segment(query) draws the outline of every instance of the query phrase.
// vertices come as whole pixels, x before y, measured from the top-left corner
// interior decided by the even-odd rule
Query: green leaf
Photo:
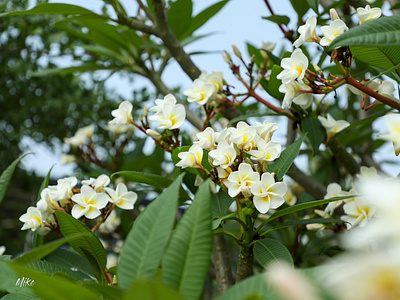
[[[255,47],[249,43],[246,43],[249,55],[251,58],[254,54],[255,60],[255,64],[261,68],[261,67],[265,60],[262,54],[261,55],[261,50]]]
[[[93,279],[94,275],[88,262],[85,258],[74,251],[61,249],[57,249],[57,250],[53,252],[49,255],[45,257],[45,260],[67,268],[72,270],[76,270],[78,276],[88,279]]]
[[[180,294],[169,287],[156,280],[150,281],[144,281],[143,279],[139,279],[138,278],[122,300],[140,299],[153,300],[185,300]]]
[[[121,300],[125,294],[123,290],[122,290],[116,286],[105,285],[101,285],[97,283],[92,281],[93,282],[85,282],[84,281],[83,286],[89,289],[99,295],[99,299],[110,300]]]
[[[106,267],[107,257],[105,250],[99,239],[81,222],[70,215],[64,212],[59,211],[55,211],[55,214],[60,227],[61,232],[63,236],[68,237],[74,235],[78,233],[84,233],[80,237],[70,241],[69,242],[72,248],[87,259],[96,278],[101,281],[105,282],[106,280],[104,272]]]
[[[33,270],[51,275],[53,275],[57,273],[62,273],[74,280],[78,281],[80,280],[87,279],[87,277],[83,276],[79,276],[82,274],[62,266],[52,263],[53,262],[43,261],[39,260],[32,263],[28,266],[29,268]]]
[[[227,219],[229,219],[236,216],[236,213],[230,213],[232,214],[222,215],[213,215],[212,226],[212,230],[214,230],[218,228],[220,224],[220,223]]]
[[[163,193],[150,203],[150,204],[139,216],[135,222],[125,241],[124,247],[122,249],[117,273],[119,286],[123,289],[128,289],[136,279],[141,278],[151,279],[155,274],[160,264],[163,253],[169,239],[174,224],[177,207],[178,196],[183,174],[181,174]]]
[[[158,175],[150,174],[141,172],[133,171],[121,171],[119,172],[113,173],[111,177],[115,176],[116,175],[123,177],[128,180],[130,181],[147,184],[153,186],[162,188],[166,188],[171,185],[172,181],[171,179]]]
[[[168,24],[172,32],[173,32],[179,41],[184,37],[184,35],[190,25],[192,17],[192,0],[178,0],[173,2],[168,2],[170,3],[170,7],[167,12]]]
[[[54,164],[50,169],[43,181],[39,189],[39,192],[38,193],[36,202],[38,202],[41,198],[41,193],[43,189],[47,188],[49,183],[51,172],[54,166]]]
[[[284,15],[273,15],[266,17],[262,17],[262,18],[273,22],[277,24],[283,24],[287,26],[288,25],[290,21],[289,17],[288,17]]]
[[[222,190],[215,194],[212,194],[211,207],[213,215],[214,214],[226,214],[228,210],[228,209],[234,200],[234,199],[227,194],[227,193]]]
[[[61,246],[68,242],[72,242],[77,239],[81,238],[82,234],[76,234],[54,241],[50,242],[46,244],[36,248],[29,252],[25,254],[24,254],[16,259],[14,261],[22,265],[26,265],[38,260],[48,255],[59,248]]]
[[[12,293],[14,296],[14,292],[16,294],[33,295],[33,293],[31,289],[27,286],[22,286],[16,285],[17,280],[23,277],[21,277],[11,268],[11,264],[7,262],[3,261],[0,260],[0,295],[2,294],[1,291]]]
[[[314,118],[307,118],[302,121],[301,125],[304,132],[307,133],[307,137],[311,145],[313,151],[313,155],[315,155],[318,151],[319,145],[324,141],[325,137],[326,134],[324,129],[318,119]]]
[[[293,266],[294,265],[292,257],[290,253],[286,247],[281,243],[275,239],[265,238],[266,239],[259,240],[255,243],[254,248],[254,256],[258,263],[265,268],[268,268],[271,264],[275,263],[279,263],[280,261],[284,261],[288,263]]]
[[[298,16],[298,25],[301,25],[302,23],[302,19],[305,13],[309,10],[310,6],[309,5],[308,0],[290,0],[291,3],[293,8],[296,12]]]
[[[298,155],[300,150],[301,145],[304,139],[307,134],[303,134],[303,135],[283,151],[278,159],[276,159],[272,165],[268,166],[268,172],[273,173],[271,172],[275,172],[279,181],[280,181],[287,172],[292,164],[294,160]]]
[[[64,68],[51,68],[33,72],[31,76],[38,77],[52,75],[56,75],[71,74],[75,73],[92,72],[99,70],[111,70],[117,68],[116,66],[104,66],[96,64],[90,63],[86,63],[88,64],[83,64],[79,66]]]
[[[400,15],[395,15],[397,16],[382,17],[354,27],[333,40],[327,49],[328,52],[338,47],[345,46],[377,46],[381,47],[388,46],[400,46]]]
[[[81,15],[96,15],[95,13],[82,7],[68,4],[52,3],[43,3],[36,6],[29,10],[11,12],[0,14],[0,17],[8,16],[25,15],[39,15],[52,14]],[[98,15],[96,16],[103,17]]]
[[[209,189],[209,182],[205,181],[200,187],[192,203],[184,214],[173,235],[162,262],[162,276],[163,282],[180,292],[186,299],[198,299],[203,289],[204,281],[208,271],[211,256],[212,244],[211,221],[211,195]]]
[[[261,274],[255,275],[246,279],[231,287],[229,290],[215,298],[215,300],[233,300],[254,299],[261,299],[266,300],[271,299],[272,295],[272,291],[268,289],[265,278],[265,274],[263,273]]]
[[[309,5],[311,9],[313,9],[315,13],[319,14],[318,5],[319,7],[319,0],[307,0],[308,4]]]
[[[203,25],[222,9],[228,2],[230,0],[225,0],[216,3],[210,6],[192,18],[189,27],[184,35],[184,37],[190,36],[191,35],[199,28]]]
[[[36,297],[38,296],[33,295],[29,295],[20,293],[14,293],[12,294],[8,294],[1,298],[3,300],[41,300],[43,299]]]
[[[28,153],[21,156],[17,159],[12,162],[7,169],[3,171],[0,177],[0,205],[4,198],[9,184],[11,180],[13,174],[17,165],[21,160],[23,158],[32,153]]]
[[[277,76],[283,69],[282,67],[278,65],[274,65],[271,70],[271,73],[270,78],[268,81],[268,86],[266,91],[273,97],[278,100],[282,101],[284,97],[284,93],[279,92],[279,88],[282,83],[281,80],[280,80],[276,78]],[[265,90],[265,86],[263,86],[264,88]]]
[[[58,276],[50,276],[46,274],[32,270],[26,267],[19,265],[15,263],[11,263],[10,266],[20,277],[27,277],[34,280],[34,284],[30,287],[34,292],[38,296],[44,299],[54,299],[55,295],[58,300],[82,299],[89,300],[99,300],[99,297],[93,292],[79,284],[75,282],[69,280],[64,277]]]

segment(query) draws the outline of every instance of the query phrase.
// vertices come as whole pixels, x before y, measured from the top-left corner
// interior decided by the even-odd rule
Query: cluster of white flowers
[[[181,104],[177,104],[177,100],[172,94],[168,94],[162,99],[156,99],[155,101],[156,105],[149,109],[156,113],[148,118],[149,120],[160,124],[158,128],[161,129],[176,129],[183,125],[186,116],[185,107]]]
[[[272,161],[279,157],[281,152],[281,147],[280,143],[271,141],[272,135],[278,128],[278,124],[267,121],[260,123],[256,122],[255,126],[251,126],[241,120],[236,127],[230,127],[226,128],[220,132],[216,132],[210,127],[201,132],[196,135],[198,139],[186,152],[180,152],[177,156],[181,159],[176,165],[184,168],[189,167],[198,168],[202,168],[203,150],[208,151],[209,160],[211,164],[215,169],[221,183],[227,187],[229,196],[234,197],[240,195],[246,198],[253,197],[253,201],[257,210],[262,213],[267,213],[270,208],[277,208],[282,205],[285,201],[283,197],[286,193],[287,189],[286,184],[281,182],[275,182],[273,174],[267,172],[261,175],[262,170],[257,172],[257,167],[251,162],[254,161],[261,165]],[[243,155],[250,156],[249,160],[239,160]]]
[[[33,232],[39,229],[38,233],[43,234],[48,232],[51,224],[55,225],[54,210],[61,210],[70,212],[73,217],[78,219],[84,216],[89,219],[97,218],[101,214],[100,210],[106,207],[110,203],[123,209],[132,209],[137,199],[137,193],[128,191],[126,185],[119,182],[115,190],[109,187],[110,179],[107,175],[103,174],[96,178],[92,178],[82,181],[82,187],[79,189],[74,187],[79,183],[76,177],[68,177],[58,180],[56,186],[49,186],[42,190],[40,199],[37,203],[36,207],[30,206],[26,213],[21,216],[19,220],[24,223],[22,230],[31,229]]]
[[[72,146],[77,147],[78,147],[87,143],[91,138],[93,134],[95,127],[94,125],[91,125],[78,129],[74,136],[70,138],[64,138],[64,141]]]
[[[223,82],[223,76],[221,72],[214,71],[210,75],[205,71],[203,71],[198,79],[194,80],[193,84],[193,88],[185,90],[183,94],[187,96],[188,102],[195,102],[201,105],[205,105],[209,99],[211,97],[217,93],[222,90]]]
[[[395,97],[394,96],[395,88],[393,82],[389,80],[370,80],[366,81],[364,80],[360,82],[362,83],[369,88],[378,93],[396,102],[400,102],[398,101],[400,100]],[[363,97],[369,96],[363,92],[354,87],[349,85],[348,87],[350,91],[354,93]]]

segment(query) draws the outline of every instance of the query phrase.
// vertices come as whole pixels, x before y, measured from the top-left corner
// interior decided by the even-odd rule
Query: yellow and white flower
[[[285,94],[282,104],[282,108],[291,108],[292,102],[298,105],[304,109],[306,109],[310,107],[313,101],[313,97],[312,93],[304,92],[300,91],[312,91],[312,89],[307,85],[301,82],[296,81],[292,81],[289,83],[280,85],[279,90],[280,92]]]
[[[113,120],[109,122],[109,124],[116,125],[123,125],[128,124],[133,121],[132,114],[133,105],[128,101],[124,101],[119,105],[118,109],[112,111],[111,113],[114,118]]]
[[[293,52],[290,58],[284,58],[281,62],[281,66],[285,69],[280,73],[278,74],[277,79],[281,79],[284,84],[288,84],[293,81],[296,80],[300,81],[303,80],[306,71],[309,63],[308,58],[305,56],[300,48],[296,48]]]
[[[182,93],[188,97],[188,99],[187,97],[188,102],[196,102],[200,105],[203,105],[207,103],[208,99],[212,96],[214,92],[214,88],[213,84],[207,82],[201,79],[195,79],[193,83],[193,88],[186,90]]]
[[[209,152],[209,157],[213,159],[212,163],[214,166],[218,166],[223,169],[225,169],[232,165],[235,159],[237,154],[235,149],[229,144],[225,142],[220,142],[217,147],[218,148]]]
[[[209,75],[206,71],[202,71],[201,76],[200,74],[199,79],[204,81],[208,83],[213,85],[214,89],[213,94],[217,93],[222,90],[223,82],[223,76],[222,72],[216,71],[214,71],[210,74]]]
[[[247,163],[241,163],[237,171],[232,172],[228,177],[228,193],[230,197],[235,197],[241,193],[245,197],[251,197],[251,189],[253,185],[260,181],[260,177],[259,173],[254,171],[251,165]]]
[[[336,19],[329,25],[320,27],[323,34],[323,38],[320,41],[320,45],[323,46],[327,46],[336,38],[343,33],[348,30],[348,28],[345,23],[341,20],[340,19]]]
[[[366,5],[365,9],[361,7],[357,8],[357,14],[360,20],[360,24],[362,24],[372,20],[376,19],[380,17],[382,13],[381,9],[377,7],[371,8],[370,5]]]
[[[107,187],[104,188],[107,193],[110,197],[110,202],[121,208],[127,210],[132,210],[137,199],[137,195],[135,192],[129,191],[124,183],[118,183],[118,184],[115,190]]]
[[[26,213],[21,216],[20,216],[19,220],[24,223],[23,228],[22,226],[21,230],[26,230],[31,229],[31,231],[35,231],[40,228],[44,226],[44,221],[42,217],[42,214],[38,208],[32,206],[28,208]]]
[[[72,196],[72,199],[75,203],[71,211],[72,216],[77,219],[83,216],[87,217],[89,219],[93,219],[97,217],[101,214],[100,209],[104,208],[108,203],[110,199],[108,195],[104,193],[97,193],[94,189],[84,184],[81,188],[81,192]]]
[[[298,31],[300,34],[299,38],[292,44],[297,48],[299,47],[306,42],[309,42],[318,41],[318,37],[315,30],[317,24],[317,20],[315,16],[312,16],[307,19],[306,24],[299,27]]]
[[[327,118],[321,117],[323,116],[318,116],[318,118],[324,128],[325,128],[328,135],[337,133],[341,131],[347,127],[350,126],[350,123],[344,120],[335,120],[328,112],[327,117]]]
[[[182,168],[192,167],[195,168],[199,168],[203,165],[201,165],[203,154],[203,150],[200,146],[196,145],[192,145],[187,152],[181,152],[177,155],[181,160],[175,165]]]

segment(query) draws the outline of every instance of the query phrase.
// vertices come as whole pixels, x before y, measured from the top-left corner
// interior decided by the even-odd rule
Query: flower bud
[[[224,54],[222,55],[225,61],[229,64],[233,63],[232,62],[232,60],[230,54],[225,50],[224,49]]]
[[[232,48],[235,55],[240,59],[242,59],[242,57],[241,53],[237,47],[235,46],[237,45],[232,45]]]
[[[162,137],[161,134],[156,131],[151,129],[147,129],[146,132],[147,135],[157,140],[161,140]]]
[[[338,14],[336,10],[333,8],[331,9],[330,10],[330,16],[332,21],[337,20],[335,19],[340,19]]]
[[[147,105],[143,105],[143,113],[145,117],[148,115],[148,110],[146,106]]]

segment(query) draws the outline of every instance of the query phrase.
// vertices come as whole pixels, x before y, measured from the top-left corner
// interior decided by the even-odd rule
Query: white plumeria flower
[[[110,197],[110,202],[121,208],[127,210],[132,210],[137,199],[137,195],[135,192],[129,191],[124,183],[118,183],[118,184],[115,190],[110,188],[104,188]]]
[[[259,161],[272,161],[279,157],[281,153],[282,148],[280,143],[271,141],[267,143],[264,139],[258,138],[260,139],[255,140],[255,145],[256,149],[249,150],[247,153],[251,155],[251,159]]]
[[[395,98],[393,94],[395,92],[395,88],[393,82],[388,80],[386,80],[382,82],[378,89],[378,93],[396,102],[399,102],[399,99]]]
[[[183,125],[186,115],[185,109],[183,105],[179,104],[172,105],[167,102],[162,105],[158,106],[155,114],[149,117],[149,120],[156,122],[160,124],[159,129],[176,129]]]
[[[334,197],[338,197],[347,196],[347,192],[342,190],[341,186],[337,183],[330,183],[327,188],[327,193],[324,198],[325,199],[329,199]],[[328,203],[328,204],[324,211],[326,215],[327,214],[332,215],[336,208],[343,204],[343,200],[338,200]]]
[[[60,160],[60,164],[64,165],[67,164],[73,163],[77,161],[77,157],[75,155],[63,154],[62,153]]]
[[[112,111],[111,113],[114,118],[113,120],[109,122],[109,124],[118,125],[123,125],[128,124],[133,121],[132,114],[133,105],[128,101],[124,101],[119,105],[118,109]]]
[[[181,160],[175,165],[182,168],[192,167],[195,168],[199,168],[203,165],[201,165],[203,154],[203,150],[200,146],[196,145],[192,145],[187,152],[181,152],[177,155]]]
[[[296,204],[297,202],[297,198],[295,194],[293,192],[291,188],[288,188],[286,194],[284,196],[285,203],[289,206],[292,206]]]
[[[282,108],[291,108],[292,102],[300,106],[301,108],[306,109],[310,107],[313,101],[313,97],[312,93],[305,93],[300,91],[312,91],[312,88],[305,84],[301,82],[296,81],[292,81],[291,83],[285,84],[280,85],[279,90],[280,92],[285,94],[282,104]]]
[[[115,124],[111,124],[109,123],[106,127],[105,129],[112,133],[116,135],[129,132],[133,132],[135,128],[136,127],[132,124],[120,124],[122,125]]]
[[[280,126],[276,123],[273,123],[266,120],[263,123],[255,122],[256,133],[263,139],[267,142],[269,142],[271,139],[273,134],[279,127]]]
[[[115,211],[114,209],[109,215],[106,220],[101,224],[98,231],[104,234],[109,234],[115,231],[120,224],[121,222],[121,220],[117,215]]]
[[[87,141],[89,139],[92,137],[94,130],[94,125],[90,125],[82,128],[78,129],[74,136],[70,138],[64,138],[64,141],[72,146],[78,147],[79,146],[84,145]]]
[[[4,246],[0,246],[0,256],[4,254],[6,249],[6,247]]]
[[[356,175],[357,179],[361,182],[373,179],[379,178],[379,176],[376,168],[375,167],[371,167],[361,166],[360,169],[360,173]]]
[[[108,175],[102,174],[97,179],[92,177],[88,180],[84,180],[82,181],[82,185],[89,185],[97,192],[102,192],[103,188],[107,186],[110,182],[110,179]]]
[[[76,177],[74,176],[70,176],[72,177],[67,177],[62,179],[58,179],[56,188],[59,193],[63,195],[62,197],[64,201],[65,200],[71,198],[73,194],[72,190],[76,185],[78,181]]]
[[[54,211],[54,209],[48,205],[45,199],[41,199],[37,202],[36,206],[40,211],[41,212],[43,221],[45,221],[49,219],[53,219],[52,214]]]
[[[230,138],[230,142],[234,143],[238,148],[242,149],[246,147],[246,145],[247,145],[253,141],[257,134],[256,129],[255,127],[248,125],[245,121],[241,121],[237,124],[236,128],[231,128],[233,129],[231,132]]]
[[[327,117],[327,118],[321,117],[323,116],[318,116],[318,118],[322,125],[326,130],[328,135],[337,133],[341,131],[347,127],[350,126],[350,123],[344,120],[335,120],[328,112]]]
[[[376,207],[369,201],[367,201],[363,198],[356,198],[355,200],[344,204],[343,208],[346,215],[342,216],[341,219],[348,223],[346,225],[348,229],[350,229],[356,226],[365,227],[376,211]]]
[[[230,142],[230,137],[232,133],[234,130],[234,128],[228,127],[219,132],[215,132],[214,136],[216,144],[217,143],[225,142],[229,144]]]
[[[394,148],[396,156],[398,156],[400,152],[400,114],[388,114],[390,115],[385,116],[385,122],[389,132],[381,134],[378,135],[379,138],[393,143]]]
[[[223,82],[223,76],[222,72],[216,71],[214,71],[210,74],[209,74],[205,71],[203,71],[199,77],[199,79],[204,81],[213,85],[214,89],[214,90],[213,94],[217,93],[222,90]]]
[[[198,141],[197,141],[193,143],[201,147],[202,149],[211,150],[216,148],[215,139],[215,134],[214,130],[210,127],[207,127],[205,130],[196,134]]]
[[[316,16],[312,16],[307,19],[306,24],[299,27],[298,31],[300,34],[299,38],[292,44],[297,48],[299,47],[306,42],[309,42],[318,41],[318,37],[315,30],[317,22]]]
[[[170,105],[174,106],[175,105],[177,101],[174,95],[170,94],[168,94],[162,99],[156,99],[155,101],[156,105],[150,108],[149,111],[153,111],[156,113],[162,113],[164,105]]]
[[[300,81],[303,79],[309,63],[308,58],[305,56],[300,48],[296,48],[293,52],[290,58],[284,58],[281,62],[281,66],[285,69],[280,73],[278,74],[277,78],[281,80],[284,84],[288,84],[296,79]]]
[[[239,166],[238,171],[232,172],[228,177],[228,184],[229,182],[228,190],[228,194],[232,197],[236,197],[240,193],[242,193],[244,197],[251,197],[251,189],[253,185],[260,181],[260,174],[254,171],[251,165],[247,163],[241,163]]]
[[[380,17],[382,13],[381,9],[377,7],[371,8],[370,5],[366,5],[365,9],[361,7],[357,8],[357,14],[360,20],[360,24],[362,24],[372,20],[376,19]]]
[[[203,105],[207,103],[208,99],[213,95],[214,91],[214,87],[212,84],[205,81],[201,79],[195,79],[193,83],[193,88],[186,90],[182,93],[188,97],[188,102],[196,102],[200,105]]]
[[[57,188],[56,186],[49,186],[49,187],[42,190],[40,195],[42,200],[44,200],[49,208],[50,209],[54,210],[55,207],[60,207],[60,202],[66,199],[65,194],[64,192],[60,192]]]
[[[261,177],[261,181],[254,184],[251,189],[251,193],[254,195],[253,200],[255,207],[260,213],[264,214],[268,212],[270,208],[275,209],[281,206],[285,202],[284,197],[287,191],[287,185],[282,182],[275,182],[274,176],[270,173],[264,173]]]
[[[236,150],[229,144],[225,142],[220,142],[218,145],[216,150],[213,150],[209,152],[209,158],[210,156],[213,160],[212,164],[215,166],[219,166],[223,169],[225,169],[232,165],[237,155]]]
[[[98,193],[93,189],[85,184],[81,188],[81,193],[73,195],[72,199],[75,203],[71,211],[72,216],[77,219],[82,218],[80,217],[84,216],[89,219],[93,219],[97,217],[101,214],[100,209],[104,208],[108,203],[110,199],[108,195],[104,193]]]
[[[371,80],[365,81],[367,80],[362,80],[361,83],[372,90],[377,92],[379,89],[381,85],[381,82],[376,80]],[[348,85],[349,90],[355,94],[364,97],[368,96],[368,97],[370,96],[360,90],[350,85]]]
[[[44,222],[42,216],[42,214],[38,208],[32,206],[28,208],[26,213],[21,216],[20,216],[19,220],[24,223],[23,227],[20,229],[23,230],[31,229],[31,231],[36,231],[39,227],[43,227],[44,226]]]
[[[324,36],[323,37],[320,41],[320,45],[323,46],[327,46],[336,38],[343,33],[348,30],[348,28],[345,23],[341,20],[340,19],[336,19],[329,25],[321,27],[321,30]]]

